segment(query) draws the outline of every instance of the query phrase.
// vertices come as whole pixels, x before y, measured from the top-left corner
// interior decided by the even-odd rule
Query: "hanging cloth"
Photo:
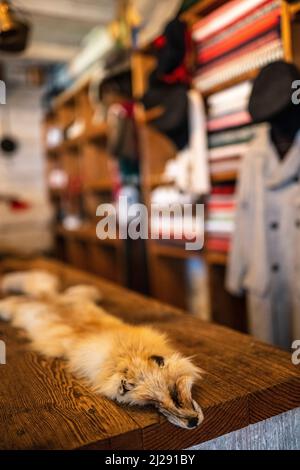
[[[197,90],[190,90],[188,93],[188,102],[189,140],[188,147],[178,153],[176,159],[178,166],[176,178],[176,184],[181,190],[201,196],[209,193],[211,188],[210,181],[208,155],[208,150],[206,124],[206,116],[203,98]]]

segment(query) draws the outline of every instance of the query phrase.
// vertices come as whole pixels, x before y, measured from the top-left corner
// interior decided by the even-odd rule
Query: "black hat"
[[[164,41],[163,46],[158,48],[156,53],[157,57],[157,74],[160,76],[173,72],[176,68],[180,66],[183,61],[185,56],[186,46],[185,36],[186,32],[186,24],[178,18],[174,18],[166,27],[163,35]]]
[[[185,85],[181,84],[168,85],[163,83],[159,83],[154,87],[149,89],[142,99],[142,101],[146,109],[150,109],[158,106],[163,108],[163,114],[151,122],[153,126],[166,135],[174,142],[178,149],[182,149],[187,145],[188,139],[188,98],[187,93],[188,89]]]
[[[292,87],[293,82],[300,79],[300,72],[297,67],[293,64],[282,61],[277,61],[268,65],[261,70],[254,82],[253,89],[250,97],[249,106],[249,112],[254,122],[258,123],[259,122],[269,121],[281,113],[292,104],[292,95],[294,91]]]

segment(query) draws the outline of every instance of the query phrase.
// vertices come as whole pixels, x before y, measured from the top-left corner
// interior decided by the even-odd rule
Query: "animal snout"
[[[188,419],[187,424],[188,428],[194,428],[198,426],[199,422],[199,421],[198,417],[193,417]]]

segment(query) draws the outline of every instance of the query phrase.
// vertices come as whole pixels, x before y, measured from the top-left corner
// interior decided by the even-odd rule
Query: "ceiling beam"
[[[83,22],[87,22],[93,24],[106,24],[114,19],[116,0],[94,0],[86,2],[87,1],[69,0],[55,0],[44,2],[37,0],[16,0],[15,5],[24,11],[30,13],[35,13],[47,16],[62,18],[64,18],[70,21],[75,20],[79,20]]]

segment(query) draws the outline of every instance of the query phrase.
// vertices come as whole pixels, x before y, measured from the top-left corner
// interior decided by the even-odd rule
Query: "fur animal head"
[[[101,392],[121,403],[142,406],[153,405],[172,423],[183,428],[192,429],[200,425],[203,420],[203,414],[201,408],[192,398],[192,385],[201,374],[200,369],[193,365],[190,359],[184,357],[165,346],[163,353],[149,355],[147,346],[129,354],[125,354],[118,361],[118,369],[105,380],[101,387]]]

